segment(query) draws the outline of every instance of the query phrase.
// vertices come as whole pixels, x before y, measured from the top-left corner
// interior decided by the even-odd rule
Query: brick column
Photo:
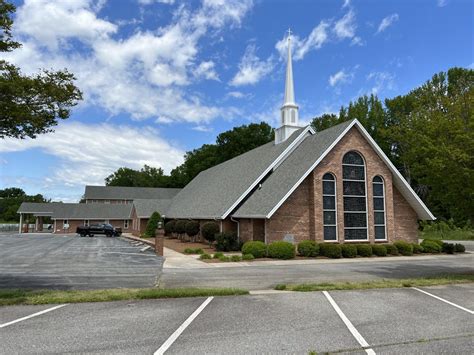
[[[156,230],[155,239],[155,253],[160,256],[163,256],[164,240],[164,230],[162,229],[158,229]]]

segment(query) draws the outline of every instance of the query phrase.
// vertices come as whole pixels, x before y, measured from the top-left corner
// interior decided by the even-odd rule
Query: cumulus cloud
[[[55,132],[42,135],[35,139],[16,140],[8,138],[0,141],[0,152],[4,153],[38,149],[45,153],[57,157],[60,161],[60,166],[55,168],[49,179],[52,184],[60,183],[72,186],[90,184],[103,184],[104,178],[120,167],[126,166],[132,168],[139,169],[145,164],[156,167],[161,167],[167,173],[177,165],[183,162],[184,151],[171,145],[159,136],[159,132],[150,127],[139,128],[125,125],[118,126],[105,123],[89,125],[77,122],[65,122],[56,128]]]
[[[249,44],[246,48],[245,52],[239,64],[239,70],[232,79],[229,84],[233,86],[253,85],[257,83],[273,70],[274,65],[272,57],[270,57],[266,60],[261,60],[256,54],[256,48],[254,44]]]
[[[251,0],[238,1],[204,0],[199,8],[191,9],[184,5],[177,8],[170,22],[154,30],[143,31],[123,36],[118,30],[118,25],[99,17],[96,4],[89,0],[65,1],[50,3],[43,0],[26,0],[22,6],[18,7],[15,28],[23,44],[22,48],[3,55],[6,59],[18,65],[27,73],[36,72],[40,67],[58,69],[67,68],[76,74],[79,87],[84,91],[85,103],[99,105],[112,114],[126,113],[137,119],[155,118],[159,121],[205,123],[226,114],[224,110],[211,104],[206,104],[205,99],[189,87],[196,80],[219,80],[215,64],[211,61],[199,61],[200,42],[205,37],[240,25],[243,18],[252,6]],[[84,48],[80,52],[71,50],[78,43]]]
[[[396,13],[394,13],[382,19],[381,23],[379,25],[376,33],[378,34],[378,33],[382,32],[389,27],[395,22],[398,21],[399,17],[400,16]]]

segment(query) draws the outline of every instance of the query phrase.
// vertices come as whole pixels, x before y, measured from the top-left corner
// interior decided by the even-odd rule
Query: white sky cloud
[[[332,86],[333,87],[339,84],[344,83],[348,81],[352,78],[352,74],[346,73],[345,70],[341,70],[330,76],[328,81],[331,87]]]
[[[372,87],[369,92],[373,94],[378,94],[385,90],[393,90],[395,87],[395,75],[388,72],[372,72],[367,75],[367,81],[372,82]]]
[[[389,27],[395,22],[398,21],[399,17],[400,16],[396,13],[395,13],[383,18],[383,19],[379,25],[376,33],[378,33],[382,32]]]
[[[437,6],[439,7],[443,7],[447,5],[448,1],[449,0],[437,0]]]
[[[342,18],[335,23],[334,28],[334,32],[337,38],[342,39],[348,38],[352,38],[355,36],[355,32],[357,27],[355,20],[355,13],[351,8]]]
[[[125,166],[132,168],[139,169],[145,164],[161,168],[168,173],[177,165],[183,162],[184,151],[171,145],[159,136],[159,132],[149,127],[118,126],[105,123],[89,125],[77,122],[65,122],[58,126],[55,132],[41,135],[34,139],[17,140],[8,138],[0,141],[0,152],[10,152],[23,151],[35,148],[60,159],[60,166],[54,169],[50,178],[53,183],[66,183],[70,185],[103,184],[104,178],[120,167]]]
[[[245,52],[239,64],[239,70],[232,79],[229,84],[233,86],[253,85],[257,83],[267,75],[273,70],[274,65],[272,57],[270,57],[266,60],[261,60],[256,54],[256,48],[254,44],[249,44],[246,48]]]
[[[24,4],[18,7],[15,29],[24,47],[9,53],[2,54],[5,59],[19,65],[25,73],[36,73],[38,68],[69,69],[76,75],[79,87],[84,91],[85,103],[99,105],[112,114],[128,113],[135,119],[153,118],[173,122],[207,123],[216,118],[224,116],[226,111],[212,104],[206,104],[206,98],[188,87],[197,80],[219,80],[214,61],[199,61],[200,41],[211,33],[239,26],[243,18],[253,5],[250,0],[239,1],[205,0],[199,8],[192,10],[183,5],[177,8],[170,23],[153,31],[136,32],[126,37],[117,36],[118,25],[97,16],[97,8],[91,0],[63,1],[52,4],[42,0],[26,0]],[[79,52],[70,51],[73,40],[81,43],[86,50]]]

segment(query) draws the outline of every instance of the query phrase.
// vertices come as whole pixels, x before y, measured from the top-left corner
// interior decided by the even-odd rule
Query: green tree
[[[19,222],[19,215],[17,212],[22,202],[50,202],[46,199],[40,194],[34,195],[28,195],[21,189],[15,187],[0,189],[0,221]]]
[[[4,60],[0,60],[0,138],[10,137],[17,138],[36,137],[36,135],[52,131],[52,127],[58,124],[58,119],[67,119],[73,106],[77,105],[78,101],[82,99],[82,93],[74,84],[75,76],[66,70],[56,72],[44,70],[37,74],[32,76],[23,75],[18,67],[9,63]],[[16,10],[14,5],[4,0],[0,0],[0,52],[9,52],[21,46],[18,42],[13,41],[11,30],[13,23],[11,16]]]
[[[156,230],[158,227],[159,223],[161,220],[161,216],[159,212],[155,211],[156,212],[153,212],[148,221],[145,231],[145,236],[150,237],[155,237],[156,235]]]

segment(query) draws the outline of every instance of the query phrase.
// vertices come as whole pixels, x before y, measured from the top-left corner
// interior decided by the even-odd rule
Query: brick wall
[[[322,177],[328,171],[336,177],[336,196],[339,243],[344,241],[344,227],[342,163],[343,156],[348,152],[354,150],[363,156],[366,166],[366,188],[368,212],[368,233],[370,243],[375,242],[373,222],[374,218],[373,209],[373,197],[372,180],[374,176],[379,175],[384,179],[385,195],[386,231],[388,242],[403,239],[415,242],[417,233],[417,216],[401,195],[394,193],[391,171],[354,126],[345,136],[321,162],[266,223],[266,231],[267,243],[278,240],[282,240],[287,233],[294,236],[296,242],[306,239],[315,240],[319,242],[323,241],[322,179]],[[398,211],[395,215],[394,208]]]

